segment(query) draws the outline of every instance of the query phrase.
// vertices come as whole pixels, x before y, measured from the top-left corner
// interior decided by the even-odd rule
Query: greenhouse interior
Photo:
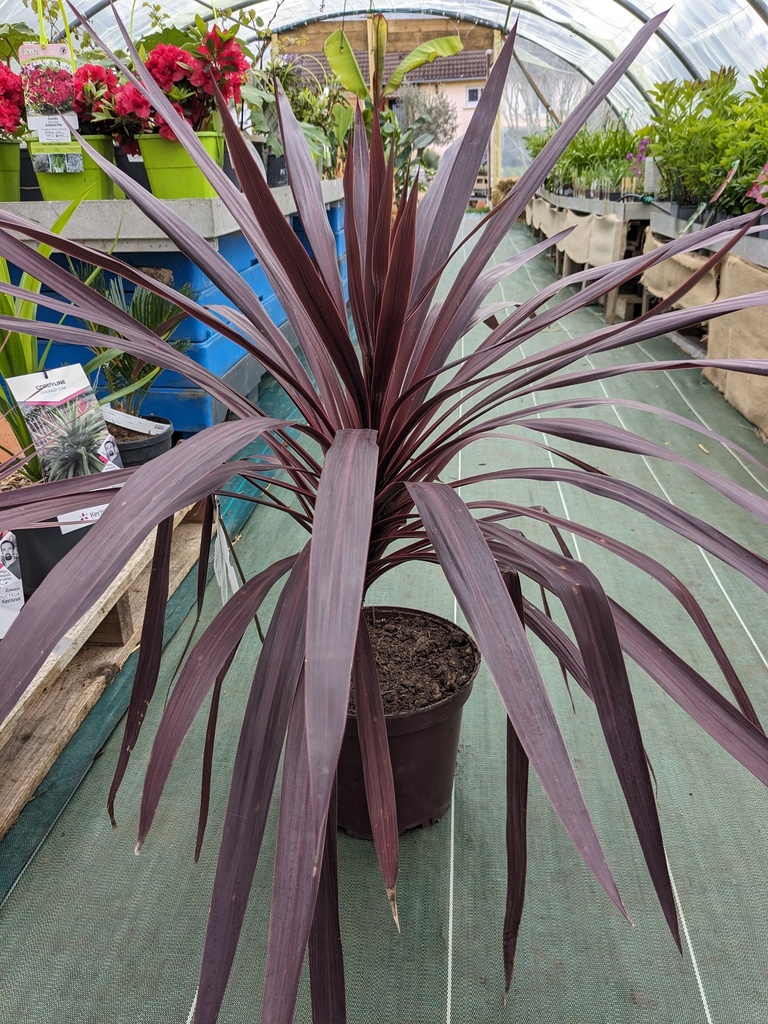
[[[599,1024],[763,1024],[768,1018],[768,631],[768,7],[763,0],[560,0],[352,3],[347,0],[242,0],[226,8],[194,0],[0,1],[0,1024]]]

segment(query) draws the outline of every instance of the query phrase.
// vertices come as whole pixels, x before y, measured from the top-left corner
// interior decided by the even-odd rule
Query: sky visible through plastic
[[[672,6],[667,0],[517,0],[510,5],[499,0],[444,0],[432,3],[406,0],[373,7],[359,0],[267,0],[256,4],[234,0],[233,9],[253,7],[272,30],[297,29],[308,22],[360,15],[377,11],[394,15],[440,15],[502,28],[518,17],[521,46],[530,39],[568,62],[593,81],[637,31],[644,19],[671,7],[660,33],[651,41],[612,95],[614,108],[635,112],[640,123],[647,119],[648,107],[645,91],[656,82],[676,78],[704,77],[721,66],[732,65],[739,71],[741,88],[749,88],[749,74],[768,63],[768,0],[680,0]],[[120,46],[120,38],[108,0],[78,5],[110,45]],[[181,25],[198,14],[210,20],[212,5],[186,0],[163,0],[163,8]],[[138,2],[116,0],[115,6],[136,39],[149,29],[147,14]],[[34,12],[24,8],[18,0],[0,0],[0,23],[37,20]]]

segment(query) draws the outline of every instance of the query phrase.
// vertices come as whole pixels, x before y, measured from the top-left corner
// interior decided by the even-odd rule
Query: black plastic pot
[[[18,529],[15,533],[21,571],[23,591],[26,600],[33,593],[59,561],[68,554],[87,533],[90,528],[90,524],[63,534],[58,525],[29,529]],[[72,573],[74,582],[77,573]]]
[[[450,807],[463,707],[469,696],[480,664],[479,652],[471,638],[464,634],[474,653],[474,665],[464,685],[452,695],[428,707],[411,712],[385,716],[396,797],[398,828],[400,835],[412,828],[435,824]],[[362,760],[355,716],[348,716],[337,769],[338,811],[338,826],[353,837],[368,839],[372,837],[363,777]],[[426,619],[436,620],[458,630],[454,624],[429,613],[399,608],[376,608],[376,618],[405,611]]]
[[[266,168],[267,182],[270,188],[279,187],[289,184],[287,169],[284,155],[278,157],[273,153],[269,153],[267,156]]]
[[[42,195],[28,149],[22,147],[20,154],[20,195],[21,201],[42,201]]]
[[[130,159],[129,157],[120,146],[116,146],[114,152],[114,158],[116,166],[126,173],[135,181],[148,191],[150,191],[149,181],[143,159]]]
[[[117,445],[123,464],[126,468],[141,465],[171,449],[173,433],[172,423],[165,418],[148,415],[142,418],[152,421],[165,424],[165,429],[161,432],[133,440],[125,441],[118,441]]]

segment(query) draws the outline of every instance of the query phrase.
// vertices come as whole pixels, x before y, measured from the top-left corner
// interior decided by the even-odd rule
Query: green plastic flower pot
[[[138,139],[152,194],[161,199],[210,198],[217,195],[215,188],[209,183],[191,155],[186,150],[180,142],[163,138],[158,135],[144,135]],[[218,132],[199,132],[197,137],[206,151],[221,168],[224,158],[224,137]]]
[[[20,147],[18,142],[6,141],[0,143],[0,202],[18,202],[20,198]]]
[[[83,172],[67,172],[59,173],[43,170],[36,166],[36,157],[44,157],[51,150],[45,144],[29,139],[28,146],[43,199],[47,201],[71,201],[87,191],[86,200],[100,200],[114,198],[113,182],[90,157],[86,151],[82,149],[83,163]],[[98,135],[82,136],[101,156],[113,161],[113,142],[110,136]]]

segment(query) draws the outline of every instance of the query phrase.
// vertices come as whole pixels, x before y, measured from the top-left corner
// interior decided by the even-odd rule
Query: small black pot
[[[143,159],[135,160],[130,159],[121,146],[116,146],[114,150],[114,156],[115,164],[130,177],[148,191],[151,191],[147,174]]]
[[[42,195],[28,149],[22,147],[20,153],[20,195],[21,201],[42,201]]]
[[[266,168],[267,182],[270,188],[279,187],[289,184],[289,179],[284,155],[278,157],[273,153],[269,153],[267,157]]]
[[[117,445],[124,467],[128,468],[143,464],[171,449],[173,433],[173,426],[171,422],[164,418],[149,415],[142,417],[151,421],[166,424],[165,429],[160,433],[129,441],[118,441]]]
[[[18,529],[15,533],[21,571],[24,596],[28,599],[58,562],[68,554],[87,533],[91,528],[90,524],[63,534],[58,526],[48,528]]]
[[[469,697],[480,662],[479,652],[470,637],[465,634],[474,651],[474,666],[465,683],[452,695],[428,707],[409,712],[385,716],[395,790],[399,835],[414,827],[433,825],[444,815],[450,805],[455,771],[463,706]],[[337,768],[338,826],[355,838],[372,839],[372,834],[365,790],[356,716],[348,716]],[[438,620],[456,630],[460,627],[429,613],[396,608],[376,608],[377,619],[405,611],[425,619]]]

